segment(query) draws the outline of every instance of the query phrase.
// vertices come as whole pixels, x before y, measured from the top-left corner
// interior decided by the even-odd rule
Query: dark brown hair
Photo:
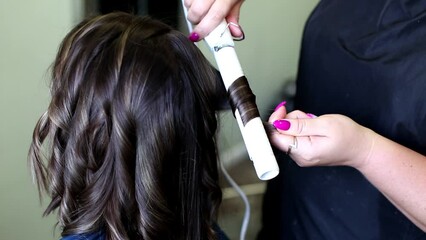
[[[75,27],[63,40],[53,66],[51,91],[52,99],[47,111],[40,119],[35,128],[29,154],[29,162],[40,192],[46,191],[52,199],[44,215],[57,211],[59,224],[64,235],[104,231],[108,239],[217,239],[213,226],[222,193],[218,184],[217,158],[214,138],[217,126],[215,111],[219,93],[223,90],[212,67],[197,48],[182,34],[155,20],[123,13],[111,13],[84,21]]]

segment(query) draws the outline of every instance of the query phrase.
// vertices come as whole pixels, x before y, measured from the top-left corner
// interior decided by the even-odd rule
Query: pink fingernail
[[[200,38],[198,34],[196,32],[192,32],[189,37],[189,40],[193,42],[198,42]]]
[[[275,111],[279,110],[278,109],[286,104],[286,101],[282,101],[284,102],[279,103],[274,110]]]
[[[289,121],[285,120],[277,120],[273,122],[274,127],[278,128],[276,129],[285,130],[289,130],[291,125],[291,123]]]
[[[317,116],[313,114],[309,113],[305,114],[310,118],[316,118]]]

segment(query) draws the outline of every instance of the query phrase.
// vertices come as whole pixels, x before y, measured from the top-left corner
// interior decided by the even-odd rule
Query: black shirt
[[[322,0],[311,15],[305,27],[298,73],[295,108],[317,115],[332,113],[343,114],[382,135],[421,153],[426,155],[426,0]],[[282,153],[277,153],[281,171],[278,177],[270,181],[264,199],[263,227],[258,239],[305,239],[309,240],[322,239],[326,240],[377,239],[395,240],[410,239],[426,239],[426,235],[413,224],[355,169],[347,167],[322,167],[300,168]]]

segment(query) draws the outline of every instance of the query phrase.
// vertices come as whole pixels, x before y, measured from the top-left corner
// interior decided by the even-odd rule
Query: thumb
[[[327,127],[324,124],[324,120],[320,117],[315,118],[306,118],[284,119],[278,119],[273,122],[274,127],[281,133],[283,134],[295,136],[325,136]]]
[[[229,26],[232,36],[234,37],[243,39],[244,37],[244,33],[239,25],[239,23],[240,9],[243,2],[239,2],[232,8],[226,19],[229,24],[231,22],[237,24],[238,26],[231,25]]]

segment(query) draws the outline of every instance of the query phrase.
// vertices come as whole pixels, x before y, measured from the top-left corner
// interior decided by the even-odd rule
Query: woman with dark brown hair
[[[123,13],[112,13],[84,21],[71,30],[62,43],[53,66],[51,90],[52,99],[47,111],[37,123],[29,153],[29,162],[40,192],[46,191],[51,199],[44,215],[57,211],[63,239],[157,239],[217,239],[226,238],[215,223],[217,210],[221,200],[221,190],[219,186],[215,137],[217,122],[215,112],[219,107],[225,93],[225,89],[216,72],[193,43],[185,36],[162,23],[145,17],[139,17]]]

